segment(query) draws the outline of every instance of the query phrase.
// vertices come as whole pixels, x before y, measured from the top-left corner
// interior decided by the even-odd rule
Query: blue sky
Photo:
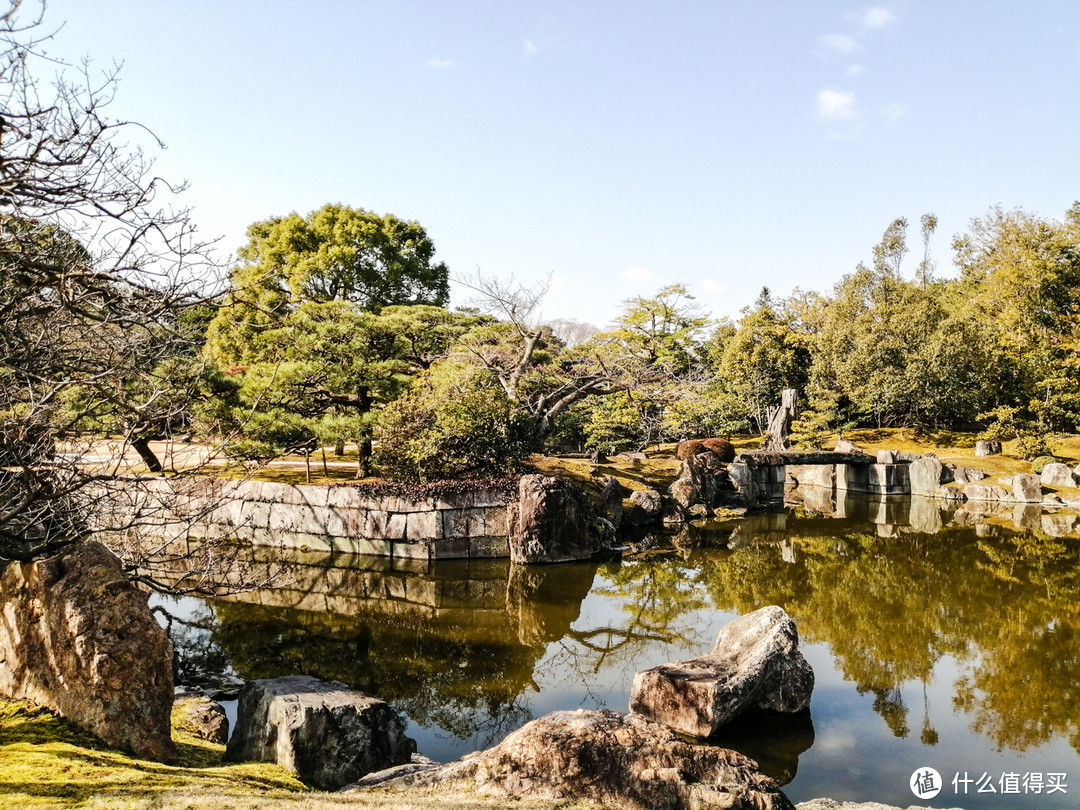
[[[111,113],[149,125],[168,145],[158,162],[162,175],[191,181],[187,198],[204,235],[220,235],[223,254],[236,251],[250,222],[337,202],[420,221],[453,272],[554,279],[543,315],[607,324],[627,297],[652,294],[664,283],[683,282],[714,315],[736,317],[765,284],[782,296],[795,287],[825,291],[864,259],[893,218],[907,216],[917,249],[919,215],[934,211],[941,222],[933,247],[941,276],[951,273],[950,238],[995,204],[1058,219],[1080,194],[1080,5],[1073,0],[1020,2],[941,0],[870,5],[842,2],[433,2],[49,0],[46,26],[65,24],[48,48],[52,55],[75,61],[89,55],[96,70],[123,61],[122,82]],[[905,271],[914,272],[916,248]]]

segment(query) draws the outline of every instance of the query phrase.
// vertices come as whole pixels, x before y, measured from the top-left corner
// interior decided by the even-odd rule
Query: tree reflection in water
[[[971,733],[989,740],[992,748],[1023,751],[1060,738],[1080,753],[1080,540],[1001,528],[996,535],[969,527],[948,527],[935,535],[876,527],[870,522],[785,515],[769,515],[733,528],[684,532],[662,549],[613,563],[525,567],[490,561],[413,564],[351,557],[298,568],[295,585],[213,601],[214,617],[200,616],[202,654],[221,654],[244,679],[302,673],[339,681],[390,700],[417,724],[486,746],[530,719],[541,682],[551,705],[563,693],[570,709],[584,700],[622,710],[634,670],[653,665],[671,647],[706,653],[714,640],[702,631],[702,618],[780,604],[794,617],[804,643],[824,643],[854,694],[872,694],[874,709],[896,739],[917,734],[917,744],[936,745],[939,739],[926,691],[943,659],[959,662],[951,708],[969,717]],[[794,776],[800,756],[814,741],[815,725],[806,718],[756,720],[717,739],[761,759],[767,770],[784,783]],[[908,716],[921,703],[922,723]],[[585,599],[603,609],[582,612]],[[619,688],[604,692],[601,682],[618,682]]]

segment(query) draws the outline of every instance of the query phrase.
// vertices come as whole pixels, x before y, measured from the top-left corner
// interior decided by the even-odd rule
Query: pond
[[[636,546],[638,552],[614,561],[524,568],[501,561],[451,561],[436,563],[340,556],[315,565],[297,564],[283,587],[204,602],[158,598],[157,605],[188,620],[173,623],[173,636],[187,666],[229,667],[244,679],[306,674],[340,681],[385,699],[405,713],[421,753],[443,762],[491,745],[530,719],[561,708],[611,708],[625,712],[635,671],[710,651],[719,628],[735,616],[774,603],[794,617],[817,681],[809,711],[797,716],[758,716],[721,732],[715,742],[753,756],[795,802],[819,796],[906,805],[917,802],[908,785],[913,773],[930,766],[940,773],[944,786],[933,805],[971,808],[1080,807],[1080,538],[993,519],[927,533],[881,519],[896,510],[869,503],[862,519],[834,519],[802,508],[755,516],[733,527],[694,531]]]

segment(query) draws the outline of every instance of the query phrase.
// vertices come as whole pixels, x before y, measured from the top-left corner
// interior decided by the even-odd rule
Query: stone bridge
[[[877,495],[910,495],[909,465],[920,456],[892,451],[881,451],[875,457],[867,454],[823,451],[749,451],[739,454],[729,468],[729,473],[735,485],[746,497],[748,505],[758,505],[767,501],[787,484],[822,487],[839,491]]]

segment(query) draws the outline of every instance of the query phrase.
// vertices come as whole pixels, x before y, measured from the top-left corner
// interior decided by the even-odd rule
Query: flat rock
[[[307,675],[248,681],[240,692],[236,728],[225,752],[225,760],[274,762],[295,772],[305,783],[324,790],[335,790],[355,782],[369,773],[408,763],[416,749],[414,741],[405,735],[405,720],[384,701],[351,689],[339,682],[324,682]]]
[[[953,467],[953,480],[958,483],[970,483],[980,481],[988,477],[986,473],[980,469],[961,466]]]
[[[756,708],[785,712],[798,712],[808,707],[814,683],[814,673],[798,649],[798,636],[795,624],[781,607],[769,606],[737,618],[720,630],[713,652],[697,658],[669,663],[637,673],[632,686],[630,705],[632,711],[692,736],[706,738],[746,709]]]
[[[1001,486],[989,484],[966,484],[962,490],[969,501],[1012,501],[1012,495],[1010,491]]]
[[[627,715],[607,710],[597,711],[580,710],[555,712],[528,723],[491,749],[468,756],[459,761],[385,782],[388,787],[450,784],[473,785],[480,793],[519,798],[543,799],[556,802],[585,800],[635,810],[683,810],[715,808],[734,810],[793,810],[793,806],[773,779],[762,773],[754,761],[729,749],[687,742],[670,729],[633,714]]]

